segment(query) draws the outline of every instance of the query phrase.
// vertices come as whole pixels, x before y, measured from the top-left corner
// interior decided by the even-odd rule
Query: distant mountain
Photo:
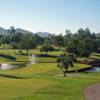
[[[46,32],[40,32],[34,33],[30,31],[19,28],[17,28],[16,30],[16,34],[17,33],[30,34],[36,34],[42,37],[46,37],[50,35],[50,33]],[[9,34],[10,33],[6,30],[8,29],[5,29],[1,27],[0,28],[0,34],[5,35]]]
[[[28,34],[26,33],[30,34],[34,34],[34,33],[27,30],[21,29],[22,28],[17,28],[16,31],[16,33],[21,33]]]
[[[100,37],[100,33],[98,33],[97,32],[96,37]]]
[[[34,33],[27,30],[21,29],[22,28],[17,28],[16,31],[16,33],[22,33],[26,34],[24,33],[32,34],[36,34],[42,37],[46,37],[51,34],[47,32],[40,32]]]
[[[46,37],[50,35],[52,33],[44,32],[36,32],[38,33],[34,33],[42,37]]]
[[[9,32],[5,29],[1,27],[0,28],[0,34],[3,35],[7,35],[8,33]]]

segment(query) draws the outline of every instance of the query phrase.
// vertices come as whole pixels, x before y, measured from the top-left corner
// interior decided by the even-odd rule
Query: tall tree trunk
[[[64,71],[64,77],[66,77],[66,73],[68,72]]]

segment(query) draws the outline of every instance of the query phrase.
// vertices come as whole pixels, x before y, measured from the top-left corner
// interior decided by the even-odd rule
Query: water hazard
[[[94,66],[88,69],[84,70],[84,72],[100,72],[100,67],[98,66]]]
[[[27,63],[21,64],[23,63],[12,64],[4,63],[0,64],[0,70],[7,70],[19,68],[26,67],[28,65],[35,64],[36,62],[36,56],[34,55],[29,55],[29,63]]]

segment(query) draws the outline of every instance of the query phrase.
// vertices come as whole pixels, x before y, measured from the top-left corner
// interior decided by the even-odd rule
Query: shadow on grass
[[[0,54],[0,57],[3,57],[10,60],[16,61],[16,58],[10,55]]]
[[[58,57],[54,55],[42,54],[38,54],[35,56],[40,57],[45,57],[43,58],[47,57],[56,58]]]
[[[0,74],[1,77],[9,78],[18,79],[26,79],[28,78],[17,76],[4,74]]]

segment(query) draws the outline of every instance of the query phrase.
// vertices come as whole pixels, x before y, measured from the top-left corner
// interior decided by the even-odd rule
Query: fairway
[[[85,87],[89,85],[94,83],[99,82],[100,77],[99,79],[100,74],[99,73],[90,73],[86,74],[82,73],[78,74],[78,76],[73,74],[72,76],[70,73],[68,77],[63,77],[63,71],[62,73],[61,69],[57,68],[57,64],[54,59],[55,58],[50,57],[48,58],[35,58],[39,61],[43,63],[37,63],[30,65],[26,65],[25,67],[17,69],[11,70],[0,70],[0,100],[48,100],[70,100],[84,100],[84,91]],[[8,54],[8,53],[17,58],[17,61],[15,61],[7,60],[6,58],[2,58],[1,57],[0,62],[4,63],[7,62],[11,64],[21,63],[28,62],[30,60],[28,56],[15,54],[13,51],[7,50],[0,50],[1,53],[4,54]],[[74,70],[81,69],[87,67],[89,67],[89,65],[83,64],[75,64],[74,67],[68,69],[69,71]],[[61,52],[54,52],[49,55],[57,55],[61,53]],[[39,54],[39,52],[32,51],[36,54]],[[92,56],[96,58],[97,56],[92,55]],[[93,75],[95,74],[95,76]],[[21,62],[18,62],[19,61]]]
[[[30,66],[24,67],[26,68],[12,70],[4,71],[0,71],[0,74],[3,74],[15,76],[20,76],[25,78],[27,79],[18,79],[12,78],[0,77],[0,99],[7,100],[43,100],[47,100],[48,97],[48,100],[61,100],[61,99],[65,100],[69,99],[71,100],[75,100],[80,98],[80,100],[84,100],[84,96],[83,92],[85,87],[90,84],[95,83],[93,82],[98,82],[99,77],[94,77],[93,78],[92,74],[80,74],[80,75],[76,77],[77,76],[70,76],[65,78],[62,76],[57,76],[62,74],[60,70],[56,68],[56,64],[48,63],[44,63],[40,64],[35,64]],[[94,75],[96,76],[96,74]]]
[[[27,96],[31,94],[37,90],[38,90],[45,87],[55,84],[56,83],[48,80],[34,79],[27,79],[29,80],[21,79],[22,80],[15,79],[11,79],[1,78],[0,81],[0,99],[3,100],[10,100],[18,96]]]

